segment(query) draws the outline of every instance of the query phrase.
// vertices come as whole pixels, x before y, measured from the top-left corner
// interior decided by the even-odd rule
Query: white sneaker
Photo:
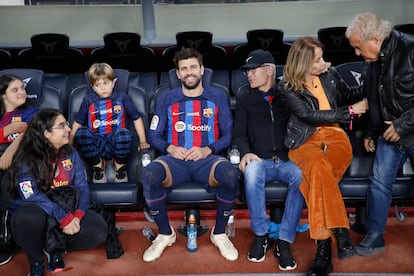
[[[146,262],[150,262],[155,260],[160,257],[167,246],[170,246],[175,243],[176,239],[176,234],[173,228],[171,226],[172,234],[170,235],[158,234],[156,238],[152,241],[152,245],[146,250],[145,251],[143,255],[143,260]]]
[[[217,247],[218,247],[221,254],[224,258],[230,261],[234,261],[238,259],[238,252],[236,248],[235,248],[233,244],[225,233],[221,234],[213,234],[214,230],[214,227],[211,231],[210,239],[213,244]]]

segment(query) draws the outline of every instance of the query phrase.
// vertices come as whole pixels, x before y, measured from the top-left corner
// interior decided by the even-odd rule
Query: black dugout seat
[[[117,32],[105,34],[103,38],[104,42],[104,46],[93,49],[90,57],[91,63],[100,62],[104,62],[109,64],[114,68],[124,69],[133,72],[158,72],[156,55],[153,49],[149,47],[141,45],[141,37],[138,33],[124,32]]]
[[[276,64],[283,65],[285,64],[290,45],[284,42],[283,39],[284,35],[283,31],[276,29],[258,29],[254,30],[251,30],[246,33],[247,39],[247,43],[243,43],[238,45],[234,48],[232,59],[232,69],[239,69],[243,65],[244,65],[247,57],[250,52],[257,49],[261,49],[270,51],[275,60]]]
[[[12,57],[9,51],[4,49],[0,49],[0,70],[5,69],[12,68]]]
[[[69,47],[69,38],[66,34],[54,33],[44,33],[40,34],[36,34],[31,37],[31,47],[20,51],[17,56],[17,66],[23,68],[30,68],[42,70],[46,73],[76,73],[83,72],[86,70],[83,52],[77,48]]]
[[[394,28],[395,29],[401,32],[409,34],[414,35],[414,23],[406,23],[408,24],[403,24],[395,25]]]
[[[332,65],[337,65],[343,63],[355,61],[362,61],[362,58],[356,55],[354,50],[345,36],[346,27],[329,27],[327,28],[319,28],[317,35],[318,39],[324,46],[324,52],[323,56],[325,60],[332,63]]]
[[[356,87],[362,85],[364,73],[365,73],[365,62],[363,61],[355,61],[353,62],[343,63],[336,66],[335,66],[338,72],[345,81],[350,87]]]

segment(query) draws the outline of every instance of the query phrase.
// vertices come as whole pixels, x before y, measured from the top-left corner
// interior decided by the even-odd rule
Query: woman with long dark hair
[[[30,275],[43,275],[45,266],[44,259],[47,255],[47,266],[50,271],[55,272],[64,270],[65,265],[60,253],[67,251],[89,249],[97,247],[105,241],[107,236],[107,226],[103,218],[95,212],[88,209],[90,196],[84,165],[76,150],[69,143],[70,128],[61,112],[53,109],[45,109],[39,111],[32,119],[15,155],[10,169],[11,181],[11,193],[14,200],[11,206],[12,214],[12,231],[15,241],[23,250],[27,254],[31,267]]]

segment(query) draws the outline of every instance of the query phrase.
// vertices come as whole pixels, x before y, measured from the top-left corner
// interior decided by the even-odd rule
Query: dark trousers
[[[5,210],[8,208],[9,202],[9,197],[8,190],[9,180],[8,173],[5,171],[0,169],[0,210]]]
[[[44,262],[44,258],[45,256],[43,251],[46,242],[47,222],[48,215],[37,205],[33,203],[28,203],[19,206],[13,214],[12,217],[12,231],[15,242],[21,247],[28,257],[30,264],[33,264],[37,262]],[[106,241],[108,227],[102,216],[91,210],[88,210],[81,222],[81,231],[74,235],[68,235],[66,241],[66,251],[70,251],[92,249],[98,247]]]

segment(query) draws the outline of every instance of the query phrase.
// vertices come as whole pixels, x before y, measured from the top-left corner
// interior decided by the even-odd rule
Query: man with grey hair
[[[376,152],[373,168],[373,174],[367,196],[367,209],[366,236],[356,248],[359,255],[370,255],[383,251],[386,245],[383,238],[388,212],[392,198],[392,187],[398,171],[408,157],[413,158],[414,152],[414,37],[394,30],[390,22],[383,20],[373,13],[361,13],[354,18],[346,30],[346,35],[357,56],[362,56],[368,64],[364,83],[364,87],[369,103],[369,128],[364,139],[364,147],[369,152]]]
[[[245,193],[251,220],[251,226],[255,236],[247,257],[250,262],[262,262],[271,243],[268,231],[268,223],[266,215],[266,207],[265,188],[266,182],[275,180],[282,181],[289,185],[279,232],[275,247],[274,255],[278,260],[280,270],[292,270],[296,268],[297,264],[291,253],[290,244],[294,242],[296,235],[296,229],[302,213],[304,200],[299,188],[302,178],[302,171],[288,159],[288,148],[283,144],[287,129],[286,125],[290,114],[288,110],[282,103],[275,79],[276,69],[274,58],[269,51],[258,49],[249,53],[245,63],[241,68],[249,82],[249,89],[238,94],[233,129],[233,144],[239,148],[242,158],[238,167],[244,175]]]

